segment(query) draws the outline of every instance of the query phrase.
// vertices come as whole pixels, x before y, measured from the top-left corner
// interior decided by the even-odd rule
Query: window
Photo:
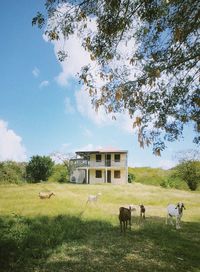
[[[115,170],[114,173],[114,178],[120,178],[120,171],[119,170]]]
[[[101,155],[97,154],[96,157],[96,162],[101,162]]]
[[[115,157],[115,162],[120,162],[120,154],[115,154],[114,159]]]
[[[100,170],[96,170],[96,178],[102,178],[102,171]]]

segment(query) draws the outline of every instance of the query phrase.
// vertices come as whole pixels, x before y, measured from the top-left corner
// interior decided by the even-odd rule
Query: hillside
[[[134,175],[135,179],[134,178],[134,182],[136,182],[148,185],[152,185],[161,186],[167,188],[172,188],[188,190],[188,187],[183,180],[176,178],[173,177],[174,170],[164,170],[160,168],[140,167],[133,168],[129,167],[128,172]]]

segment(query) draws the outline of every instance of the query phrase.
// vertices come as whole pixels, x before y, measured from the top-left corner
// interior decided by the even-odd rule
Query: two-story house
[[[99,150],[97,151],[76,151],[76,158],[71,160],[70,162],[72,166],[71,168],[72,170],[70,174],[70,182],[80,183],[93,184],[101,183],[124,184],[128,183],[128,151],[124,150]]]

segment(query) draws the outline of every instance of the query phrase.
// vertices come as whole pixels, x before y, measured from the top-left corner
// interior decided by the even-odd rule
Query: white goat
[[[86,203],[86,204],[90,202],[97,202],[98,199],[101,195],[101,193],[96,194],[98,195],[90,195],[89,194],[88,199]]]
[[[128,208],[131,209],[132,212],[136,212],[137,211],[136,206],[137,205],[133,205],[132,204],[128,205]]]
[[[173,226],[173,217],[177,218],[176,219],[176,229],[180,229],[180,226],[181,218],[183,214],[183,209],[186,209],[183,203],[178,203],[177,205],[171,204],[170,203],[167,207],[167,211],[166,224],[168,224],[168,220],[170,217],[170,222]]]
[[[40,192],[39,195],[40,199],[49,199],[52,195],[56,196],[55,195],[53,192]]]

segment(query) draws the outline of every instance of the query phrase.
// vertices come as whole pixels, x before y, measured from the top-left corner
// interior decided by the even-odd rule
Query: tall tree
[[[176,156],[179,161],[179,163],[175,168],[175,176],[181,177],[180,178],[184,181],[185,181],[189,188],[194,191],[195,190],[197,189],[200,183],[200,153],[198,150],[194,150],[190,149],[192,150],[188,150],[182,151],[177,153]]]
[[[54,163],[50,157],[48,156],[43,156],[35,155],[37,156],[33,156],[27,165],[26,168],[27,177],[29,181],[34,183],[37,182],[43,181],[47,181],[48,177],[51,175]]]
[[[72,0],[46,0],[46,15],[39,13],[33,18],[32,23],[41,27],[45,26],[46,34],[50,40],[67,39],[75,33],[82,38],[82,46],[90,53],[91,61],[97,65],[91,64],[81,68],[80,77],[88,90],[93,104],[97,110],[101,106],[105,107],[106,111],[115,117],[115,113],[127,111],[133,120],[133,126],[138,132],[138,140],[141,146],[152,144],[154,153],[158,155],[165,147],[167,141],[177,140],[182,134],[185,123],[192,123],[196,134],[193,140],[196,144],[200,144],[200,91],[199,87],[200,49],[200,32],[199,28],[200,20],[200,2],[195,0]],[[68,53],[61,50],[57,55],[62,62]]]

